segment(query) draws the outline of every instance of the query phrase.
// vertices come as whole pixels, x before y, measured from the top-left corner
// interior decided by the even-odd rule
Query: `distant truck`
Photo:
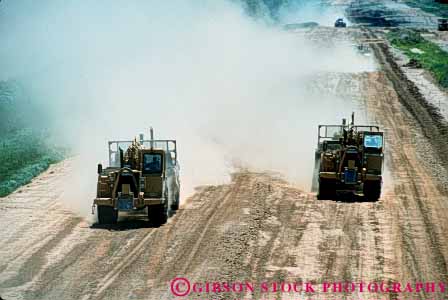
[[[313,185],[317,185],[318,195],[318,199],[336,199],[338,193],[349,193],[364,197],[367,201],[376,201],[380,198],[382,185],[382,174],[384,157],[383,152],[384,146],[383,135],[378,126],[368,125],[359,126],[354,124],[354,114],[352,114],[352,120],[350,124],[346,124],[346,120],[343,119],[342,125],[319,125],[318,130],[318,144],[315,154],[315,177]]]
[[[109,141],[109,167],[103,169],[102,164],[98,165],[97,195],[94,201],[92,211],[96,205],[99,224],[117,224],[119,211],[135,211],[147,209],[148,218],[152,223],[160,225],[165,223],[174,211],[179,208],[180,183],[179,178],[179,166],[177,158],[177,144],[175,140],[154,140],[153,131],[151,128],[151,139],[146,141],[141,133],[139,141]]]
[[[343,28],[347,27],[347,25],[344,21],[343,18],[340,18],[336,20],[335,25],[336,28]]]
[[[438,30],[441,31],[448,31],[448,19],[439,19],[438,22]]]

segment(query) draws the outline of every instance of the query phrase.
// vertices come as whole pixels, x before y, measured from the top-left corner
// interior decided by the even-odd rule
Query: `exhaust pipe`
[[[152,127],[150,127],[150,145],[151,151],[154,147],[154,131]]]

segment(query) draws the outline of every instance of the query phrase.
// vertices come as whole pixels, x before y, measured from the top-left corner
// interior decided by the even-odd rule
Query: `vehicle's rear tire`
[[[375,202],[378,201],[381,195],[381,188],[382,186],[381,181],[377,180],[379,181],[368,181],[364,182],[363,190],[364,196],[367,201]]]
[[[317,199],[322,200],[334,200],[336,194],[335,189],[335,185],[333,181],[331,180],[320,179],[319,182]]]
[[[118,217],[118,210],[115,210],[113,207],[109,206],[99,206],[97,207],[98,219],[98,223],[102,225],[115,224],[117,223]]]
[[[179,205],[180,199],[179,193],[177,193],[174,199],[174,202],[171,207],[172,210],[175,211],[179,209]]]
[[[311,188],[311,192],[318,192],[319,180],[319,173],[320,167],[321,153],[318,151],[316,151],[315,154],[315,161],[313,173]]]
[[[168,219],[168,214],[169,212],[167,208],[167,207],[166,203],[165,205],[157,205],[149,206],[148,209],[148,217],[150,221],[151,222],[155,225],[162,225],[166,223]]]

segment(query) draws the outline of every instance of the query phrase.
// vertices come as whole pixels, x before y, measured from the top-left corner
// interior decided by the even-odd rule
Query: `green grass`
[[[448,4],[442,4],[434,2],[434,0],[406,0],[405,2],[409,5],[413,7],[420,8],[425,11],[433,14],[438,16],[448,18]]]
[[[47,169],[50,165],[63,159],[66,155],[67,151],[50,143],[48,139],[52,136],[45,128],[50,127],[45,121],[46,117],[40,109],[38,104],[28,93],[25,87],[20,83],[16,81],[0,81],[0,197],[6,196],[21,186],[28,183],[35,177]],[[41,121],[31,121],[36,119]]]
[[[40,132],[40,134],[30,129],[21,129],[7,135],[3,135],[0,140],[0,197],[8,195],[19,187],[28,183],[35,177],[47,169],[50,165],[63,159],[65,155],[64,149],[49,147],[46,143],[46,136]]]
[[[426,70],[430,71],[434,77],[442,87],[448,88],[448,52],[444,51],[436,44],[424,39],[417,33],[410,31],[405,31],[392,31],[388,34],[388,38],[391,42],[393,46],[401,50],[410,58],[418,60]],[[424,52],[423,54],[418,54],[411,51],[414,47]]]

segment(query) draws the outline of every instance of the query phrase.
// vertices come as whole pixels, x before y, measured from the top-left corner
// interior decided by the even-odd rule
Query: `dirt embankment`
[[[424,11],[418,8],[411,7],[402,1],[386,0],[358,0],[356,1],[351,1],[346,10],[347,16],[351,22],[365,26],[380,27],[402,27],[437,28],[437,17],[433,14]]]
[[[372,44],[371,46],[374,52],[376,58],[381,68],[396,92],[400,102],[412,116],[419,125],[420,129],[433,149],[437,153],[436,164],[442,165],[448,171],[448,145],[446,142],[448,139],[448,124],[440,112],[437,107],[427,101],[419,90],[415,83],[408,79],[397,63],[387,44]],[[370,31],[366,31],[365,38],[378,38],[378,36]],[[445,192],[448,192],[448,188],[445,189]]]

